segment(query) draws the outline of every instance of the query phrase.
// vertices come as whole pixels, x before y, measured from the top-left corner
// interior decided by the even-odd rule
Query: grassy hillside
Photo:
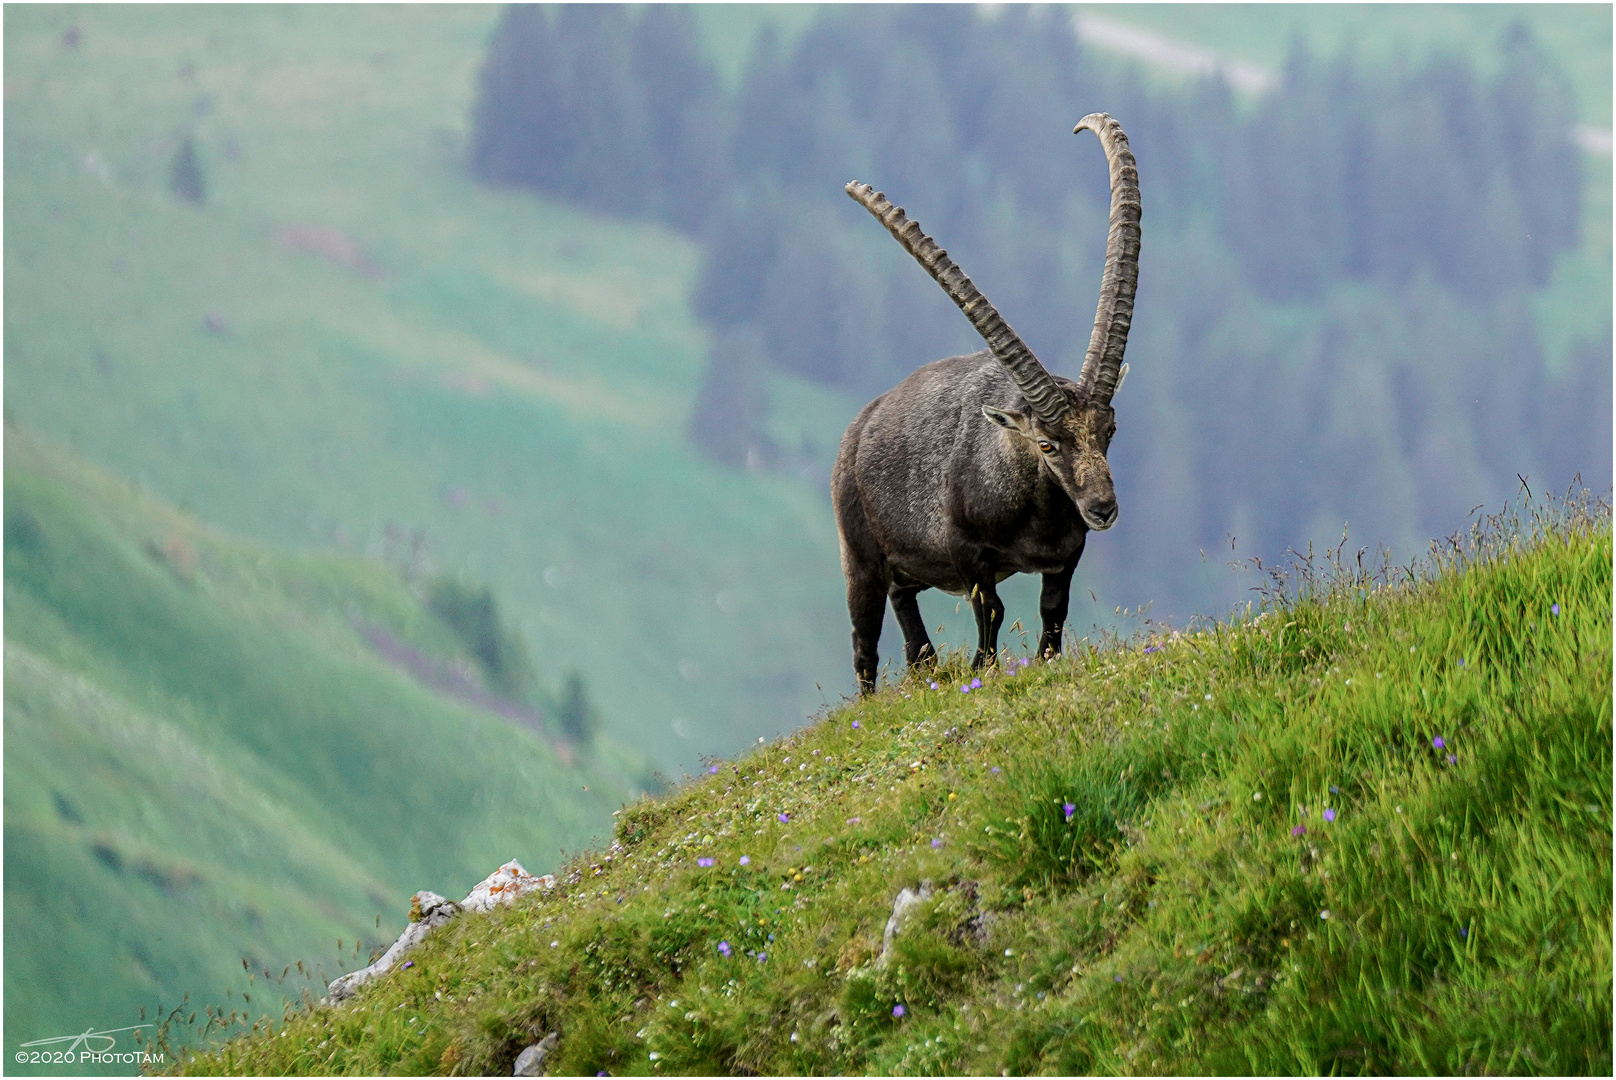
[[[348,555],[286,555],[219,533],[45,442],[8,426],[5,437],[5,1024],[13,1042],[135,1023],[189,994],[193,1007],[220,1006],[246,988],[243,957],[255,971],[306,961],[310,975],[342,971],[395,932],[410,893],[425,886],[458,896],[505,859],[517,857],[537,873],[602,832],[609,810],[638,791],[646,766],[618,747],[582,751],[426,686],[376,652],[360,629],[382,627],[395,642],[464,669],[473,666],[461,643],[392,569]],[[280,1009],[280,996],[270,992],[246,1007]]]
[[[1360,576],[1310,577],[1252,618],[1095,647],[1053,663],[1008,662],[976,683],[955,657],[934,682],[907,680],[620,816],[614,845],[573,861],[557,891],[489,916],[463,916],[428,939],[414,963],[339,1007],[312,1007],[186,1063],[193,1073],[507,1073],[520,1048],[558,1031],[552,1074],[897,1073],[1609,1073],[1611,1069],[1611,525],[1608,505],[1594,501],[1531,517],[1503,516],[1419,574],[1377,587]],[[879,959],[896,892],[926,882],[932,888]]]

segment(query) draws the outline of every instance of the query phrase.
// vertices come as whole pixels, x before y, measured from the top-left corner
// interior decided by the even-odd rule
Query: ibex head
[[[1107,252],[1095,322],[1083,368],[1075,384],[1059,384],[962,271],[904,212],[866,184],[850,182],[845,190],[881,221],[898,241],[932,275],[967,316],[1026,397],[1026,410],[983,403],[983,414],[1024,441],[1063,491],[1072,499],[1090,529],[1105,530],[1117,521],[1118,510],[1106,453],[1117,426],[1110,401],[1125,377],[1127,366],[1123,361],[1137,280],[1141,208],[1136,163],[1120,125],[1107,114],[1097,113],[1082,118],[1073,131],[1093,130],[1100,139],[1108,159],[1112,192]]]
[[[1116,429],[1114,413],[1108,404],[1084,401],[1069,391],[1062,391],[1071,403],[1060,420],[1047,424],[1036,413],[983,405],[981,410],[986,417],[1023,440],[1042,467],[1077,506],[1086,524],[1093,530],[1104,530],[1116,523],[1118,511],[1111,473],[1105,456]]]

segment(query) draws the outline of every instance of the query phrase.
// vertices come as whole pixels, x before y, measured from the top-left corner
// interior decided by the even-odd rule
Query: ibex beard
[[[931,587],[970,597],[979,635],[973,666],[994,662],[1004,609],[995,586],[1014,573],[1042,574],[1040,656],[1060,653],[1071,582],[1089,531],[1102,531],[1117,523],[1118,509],[1106,455],[1117,426],[1111,402],[1128,369],[1123,359],[1137,279],[1140,209],[1137,167],[1119,123],[1097,112],[1076,125],[1099,135],[1110,165],[1111,207],[1106,261],[1094,329],[1082,371],[1076,381],[1053,376],[944,252],[881,193],[854,181],[846,191],[878,218],[962,309],[989,346],[984,351],[928,364],[863,408],[843,436],[831,479],[852,628],[854,666],[861,693],[873,693],[878,669],[877,646],[887,601],[903,631],[908,664],[925,664],[936,656],[918,608],[918,593]]]

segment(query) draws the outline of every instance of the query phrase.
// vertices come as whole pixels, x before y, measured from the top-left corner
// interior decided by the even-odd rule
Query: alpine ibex
[[[917,604],[917,593],[931,587],[970,597],[979,633],[974,666],[993,661],[1004,610],[995,585],[1015,573],[1042,573],[1040,655],[1059,653],[1071,582],[1089,530],[1108,530],[1117,520],[1118,510],[1106,453],[1116,428],[1111,402],[1128,369],[1123,359],[1137,281],[1141,209],[1136,164],[1122,129],[1109,115],[1095,112],[1076,124],[1097,134],[1108,158],[1111,189],[1110,225],[1098,310],[1087,354],[1077,382],[1052,375],[944,251],[884,195],[857,181],[845,185],[849,195],[870,211],[942,286],[987,342],[988,349],[927,364],[861,410],[843,437],[831,477],[851,619],[855,670],[862,694],[873,692],[877,673],[877,645],[888,598],[905,638],[906,660],[915,666],[935,655]]]

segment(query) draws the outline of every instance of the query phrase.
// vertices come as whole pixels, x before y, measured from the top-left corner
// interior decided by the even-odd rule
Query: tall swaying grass
[[[340,1007],[312,1007],[184,1064],[187,1071],[264,1073],[507,1072],[522,1047],[559,1031],[551,1073],[917,1073],[1472,1072],[1609,1073],[1611,1066],[1611,524],[1608,504],[1584,498],[1501,513],[1436,550],[1425,565],[1377,575],[1302,561],[1270,581],[1260,607],[1222,624],[1082,648],[1053,663],[1008,662],[975,680],[960,655],[704,776],[671,796],[624,809],[612,848],[575,859],[554,892],[501,913],[457,918],[400,970]],[[880,959],[895,893],[924,881],[932,888]]]

